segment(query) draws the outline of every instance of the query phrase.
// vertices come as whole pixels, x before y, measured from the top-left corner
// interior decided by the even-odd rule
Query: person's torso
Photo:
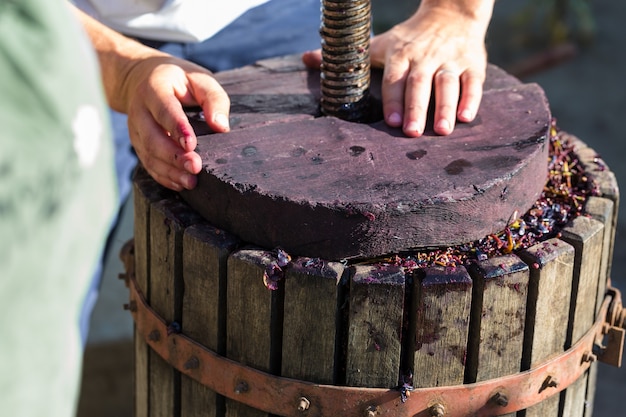
[[[133,1],[123,0],[73,0],[78,7],[113,29],[130,36],[162,41],[193,42],[202,41],[212,36],[248,10],[269,0],[236,0],[225,3],[203,0],[137,0]]]

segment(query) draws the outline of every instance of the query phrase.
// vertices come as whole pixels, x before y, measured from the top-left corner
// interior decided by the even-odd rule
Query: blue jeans
[[[253,63],[261,59],[303,52],[309,50],[320,48],[321,42],[319,31],[321,20],[321,9],[320,0],[272,0],[250,10],[212,37],[200,43],[179,43],[140,39],[144,44],[203,66],[214,72],[224,71]],[[126,115],[111,110],[111,117],[115,142],[116,169],[120,201],[118,206],[123,206],[131,191],[131,175],[137,161],[129,140]],[[107,254],[105,253],[94,277],[81,318],[81,333],[85,342],[87,335],[90,316],[100,287],[102,267]],[[111,231],[110,236],[115,232],[115,224]]]

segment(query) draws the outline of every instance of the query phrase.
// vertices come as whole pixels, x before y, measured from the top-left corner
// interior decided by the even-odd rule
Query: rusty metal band
[[[393,389],[365,388],[318,384],[272,375],[241,364],[215,353],[181,333],[172,333],[171,328],[146,302],[133,277],[129,277],[130,307],[136,326],[136,337],[142,337],[153,350],[174,368],[219,394],[262,411],[286,417],[307,416],[339,416],[347,417],[382,416],[409,417],[439,415],[449,417],[501,415],[525,409],[538,403],[567,388],[586,372],[590,365],[590,357],[595,340],[602,337],[607,313],[613,297],[609,292],[602,305],[597,320],[589,330],[575,345],[565,352],[528,371],[472,384],[414,389],[406,401],[402,403],[399,391]],[[440,414],[432,414],[436,409]]]

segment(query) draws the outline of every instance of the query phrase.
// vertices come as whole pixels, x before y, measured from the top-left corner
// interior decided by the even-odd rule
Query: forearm
[[[107,27],[81,11],[74,6],[70,5],[74,10],[84,27],[98,56],[105,92],[109,105],[115,110],[126,113],[129,93],[129,76],[133,67],[141,60],[157,56],[167,56],[159,51],[145,46]]]

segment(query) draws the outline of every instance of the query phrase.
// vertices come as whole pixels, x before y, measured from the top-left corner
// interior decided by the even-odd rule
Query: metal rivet
[[[429,407],[429,411],[431,416],[434,417],[444,417],[445,415],[445,408],[442,404],[438,403],[436,403]]]
[[[365,411],[365,417],[375,417],[378,415],[379,409],[378,407],[374,405],[370,405]]]
[[[310,402],[307,398],[303,397],[302,396],[299,400],[299,403],[297,409],[302,412],[308,410],[310,406]]]
[[[542,386],[540,392],[548,388],[554,388],[558,387],[558,382],[553,376],[549,375],[548,375],[542,384]]]
[[[153,342],[156,342],[160,340],[160,333],[158,330],[154,330],[148,335],[148,339]]]
[[[554,378],[552,376],[548,376],[546,379],[546,386],[551,387],[558,387],[558,381]]]
[[[197,369],[199,366],[199,360],[197,357],[193,356],[186,361],[184,365],[184,369],[188,369],[186,370],[193,369]]]
[[[244,381],[240,381],[236,386],[234,391],[236,394],[240,394],[248,392],[249,388],[248,383]]]
[[[174,321],[173,321],[168,325],[167,330],[167,335],[169,336],[172,334],[178,334],[182,332],[181,326],[178,322]]]
[[[499,406],[504,407],[508,406],[509,401],[507,396],[501,392],[497,392],[491,399],[493,402]]]

